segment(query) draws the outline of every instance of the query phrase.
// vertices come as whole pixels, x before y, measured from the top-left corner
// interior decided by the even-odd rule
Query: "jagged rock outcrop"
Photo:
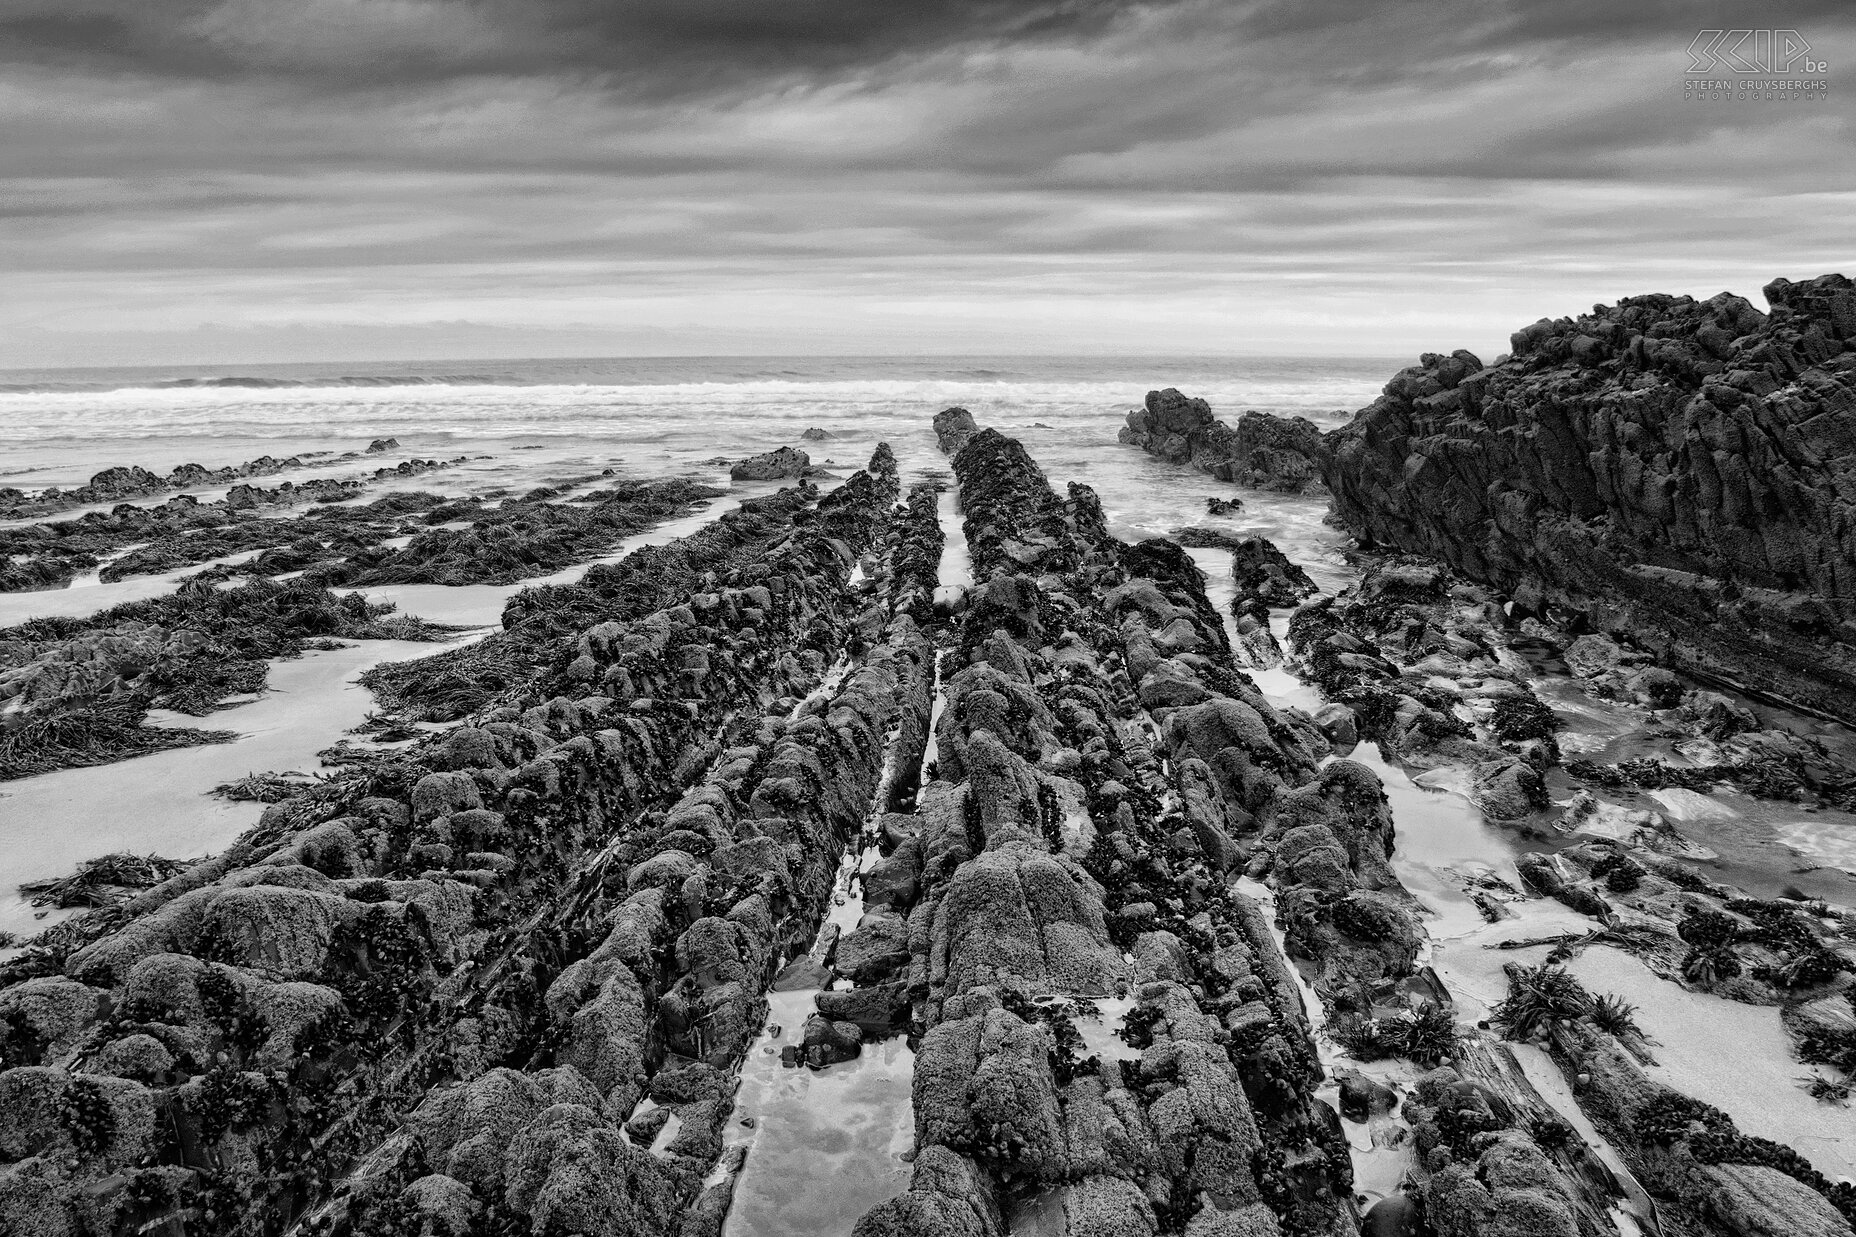
[[[910,961],[900,980],[921,1034],[913,1083],[918,1159],[911,1189],[863,1218],[859,1234],[998,1232],[998,1218],[1041,1191],[1072,1231],[1112,1234],[1198,1233],[1353,1232],[1354,1221],[1337,1118],[1311,1095],[1320,1069],[1295,983],[1254,902],[1230,890],[1228,878],[1267,831],[1275,797],[1317,773],[1312,730],[1280,716],[1230,665],[1224,630],[1189,556],[1167,541],[1128,546],[1108,536],[1096,495],[1074,483],[1061,498],[1018,442],[981,429],[954,456],[977,586],[943,660],[936,757],[913,812],[883,818],[884,856],[866,880],[867,927],[906,921]],[[1078,1027],[1099,1000],[1135,1007],[1118,1026],[1123,1052],[1086,1049]]]
[[[560,639],[552,672],[449,730],[267,809],[257,829],[225,852],[3,964],[0,994],[0,1216],[8,1232],[238,1231],[247,1217],[341,1233],[495,1231],[668,1237],[726,1210],[727,1185],[704,1186],[720,1157],[735,1065],[762,1023],[766,983],[818,928],[846,845],[926,741],[932,650],[908,613],[891,608],[885,561],[898,485],[893,454],[880,446],[869,467],[795,515],[785,539],[627,622],[611,621]]]
[[[1272,542],[1260,537],[1251,537],[1238,542],[1232,549],[1232,569],[1238,597],[1257,601],[1270,609],[1293,607],[1319,590],[1304,569],[1290,560]]]
[[[1856,286],[1841,275],[1799,283],[1778,279],[1766,287],[1769,314],[1726,292],[1704,301],[1662,294],[1629,298],[1575,318],[1539,322],[1514,334],[1512,355],[1488,366],[1468,352],[1427,356],[1391,380],[1382,396],[1331,437],[1324,470],[1339,521],[1370,544],[1430,555],[1507,592],[1527,611],[1557,604],[1582,613],[1591,628],[1625,633],[1669,666],[1818,713],[1856,721],[1856,472]]]
[[[1322,491],[1322,465],[1327,452],[1320,429],[1304,418],[1281,418],[1258,412],[1244,412],[1234,427],[1216,419],[1207,401],[1182,395],[1177,389],[1169,388],[1147,394],[1144,408],[1131,410],[1118,441],[1135,445],[1170,463],[1189,464],[1223,480],[1253,488],[1293,493]]]
[[[1260,536],[1233,540],[1227,547],[1231,552],[1234,590],[1230,605],[1237,642],[1236,652],[1244,665],[1262,670],[1279,665],[1284,653],[1271,625],[1271,609],[1290,608],[1319,591],[1304,569],[1290,561],[1274,544]]]
[[[1194,560],[1169,540],[1126,545],[1108,536],[1094,493],[1075,484],[1060,498],[1019,443],[982,429],[954,456],[977,585],[941,666],[936,755],[913,811],[882,818],[883,858],[868,872],[864,926],[881,944],[905,921],[910,962],[899,980],[920,1037],[913,1087],[918,1169],[909,1190],[865,1215],[857,1233],[991,1234],[1010,1222],[1129,1237],[1356,1233],[1341,1119],[1312,1093],[1323,1075],[1296,980],[1260,905],[1234,882],[1240,870],[1273,884],[1287,952],[1312,963],[1311,983],[1331,1009],[1360,1017],[1388,1009],[1423,1010],[1437,1056],[1449,1057],[1455,1035],[1442,995],[1434,977],[1415,974],[1418,908],[1391,872],[1391,808],[1374,772],[1352,761],[1321,762],[1328,744],[1308,717],[1273,707],[1241,672]],[[1432,1195],[1463,1237],[1534,1231],[1508,1222],[1539,1203],[1569,1233],[1610,1233],[1609,1193],[1583,1147],[1548,1156],[1521,1125],[1490,1149],[1444,1118],[1488,1174],[1435,1159],[1421,1167],[1445,1181]],[[1108,1049],[1080,1028],[1103,1017],[1097,1002],[1133,1007],[1106,1027],[1124,1047]],[[1402,1196],[1375,1211],[1374,1230],[1412,1215]],[[1264,576],[1287,583],[1292,574],[1259,550]],[[1523,1080],[1508,1083],[1542,1114],[1546,1108]],[[820,995],[822,1018],[851,1007]]]

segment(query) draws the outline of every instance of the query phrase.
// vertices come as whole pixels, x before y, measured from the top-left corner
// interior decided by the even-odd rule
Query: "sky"
[[[1659,0],[820,0],[0,0],[0,367],[571,355],[1038,353],[1392,355],[1465,347],[1494,355],[1517,326],[1642,292],[1739,293],[1756,302],[1769,279],[1856,271],[1856,6],[1844,0],[1724,5]],[[1812,100],[1684,98],[1698,32],[1756,26],[1796,30],[1828,86]]]

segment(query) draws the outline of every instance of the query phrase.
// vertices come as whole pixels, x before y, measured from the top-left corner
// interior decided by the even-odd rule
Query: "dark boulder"
[[[790,447],[782,447],[777,450],[750,457],[733,465],[730,470],[731,479],[760,481],[804,477],[811,468],[810,458],[804,451]]]
[[[1243,540],[1232,548],[1233,572],[1239,597],[1255,599],[1270,608],[1291,608],[1318,592],[1317,587],[1304,569],[1290,560],[1271,542],[1259,536]]]
[[[1234,427],[1217,420],[1206,400],[1188,397],[1173,388],[1148,393],[1144,407],[1130,411],[1118,441],[1138,446],[1166,462],[1192,465],[1219,479],[1250,487],[1292,493],[1321,492],[1321,466],[1327,452],[1320,429],[1304,418],[1281,418],[1255,411],[1243,413]]]
[[[979,429],[971,413],[963,407],[950,407],[935,415],[933,425],[939,449],[949,456],[955,455]]]

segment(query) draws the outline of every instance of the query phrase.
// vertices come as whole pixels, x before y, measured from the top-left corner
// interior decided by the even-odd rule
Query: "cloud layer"
[[[1845,266],[1856,210],[1856,20],[1844,4],[1763,5],[1712,23],[1792,27],[1831,65],[1824,99],[1764,102],[1684,98],[1687,49],[1701,25],[1689,3],[1288,0],[1054,0],[8,0],[0,0],[0,266],[13,293],[0,310],[0,364],[143,361],[176,347],[238,359],[299,356],[320,331],[365,326],[427,350],[459,321],[458,347],[479,352],[502,326],[530,350],[554,328],[579,351],[606,329],[619,350],[904,351],[964,350],[1383,352],[1464,345],[1492,350],[1519,322],[1639,291],[1736,291]]]

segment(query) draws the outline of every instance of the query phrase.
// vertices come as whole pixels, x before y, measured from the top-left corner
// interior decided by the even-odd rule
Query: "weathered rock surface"
[[[1768,314],[1738,297],[1639,296],[1573,318],[1539,322],[1514,334],[1512,355],[1488,366],[1470,353],[1430,354],[1392,380],[1381,397],[1330,437],[1324,470],[1339,521],[1370,543],[1437,557],[1473,578],[1509,591],[1524,609],[1569,606],[1599,630],[1625,632],[1665,664],[1826,715],[1856,720],[1856,537],[1849,461],[1856,446],[1856,286],[1838,274],[1799,283],[1778,279],[1767,286]]]
[[[1385,750],[1418,767],[1454,766],[1469,773],[1468,794],[1491,818],[1517,820],[1547,807],[1548,799],[1541,772],[1559,761],[1554,734],[1560,724],[1552,710],[1534,695],[1507,644],[1507,618],[1492,592],[1463,582],[1438,564],[1410,557],[1368,560],[1362,580],[1337,596],[1316,598],[1299,607],[1288,624],[1298,669],[1348,714],[1327,716],[1336,733],[1379,742]]]
[[[1118,440],[1137,446],[1170,463],[1189,464],[1222,480],[1253,488],[1293,493],[1320,492],[1323,487],[1321,471],[1327,452],[1320,429],[1304,418],[1285,419],[1258,412],[1245,412],[1234,427],[1217,420],[1206,400],[1183,396],[1176,388],[1149,392],[1144,407],[1130,412]]]
[[[906,987],[921,1036],[913,1085],[919,1159],[912,1189],[866,1215],[857,1232],[992,1233],[1013,1200],[1046,1188],[1074,1232],[1274,1233],[1292,1212],[1309,1232],[1351,1232],[1354,1223],[1335,1118],[1310,1094],[1319,1070],[1294,982],[1254,904],[1229,890],[1227,878],[1266,829],[1275,798],[1317,772],[1300,730],[1231,669],[1224,631],[1189,556],[1168,541],[1128,546],[1108,537],[1094,493],[1075,484],[1060,498],[1017,442],[980,429],[954,455],[977,585],[942,663],[936,767],[911,812],[883,817],[886,856],[870,873],[865,895],[909,924]],[[1075,1028],[1091,997],[1132,999],[1136,1008],[1118,1028],[1128,1059],[1085,1051]]]
[[[978,427],[970,412],[962,407],[950,407],[935,415],[933,425],[939,449],[945,454],[952,456],[958,453],[972,435],[978,432]]]
[[[248,1215],[285,1228],[319,1211],[318,1227],[341,1233],[491,1231],[670,1236],[691,1216],[718,1220],[727,1197],[702,1188],[722,1149],[733,1067],[759,1028],[767,983],[818,927],[846,844],[926,740],[932,651],[908,614],[891,610],[884,562],[897,486],[893,457],[881,447],[869,467],[806,511],[769,551],[634,619],[563,637],[554,657],[576,694],[551,694],[531,682],[463,725],[268,809],[256,831],[227,852],[1,967],[0,1216],[20,1232],[235,1231]],[[632,1141],[635,1111],[648,1095],[665,1145],[648,1150]],[[863,1033],[844,1019],[829,1028],[839,1051]],[[851,566],[869,554],[875,574],[854,583]]]
[[[731,479],[763,481],[806,476],[811,468],[811,461],[806,452],[792,447],[782,447],[737,462],[730,469]]]

